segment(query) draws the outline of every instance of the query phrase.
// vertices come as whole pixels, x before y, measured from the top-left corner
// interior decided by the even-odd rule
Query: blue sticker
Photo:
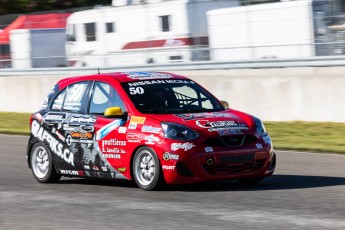
[[[121,119],[117,119],[119,120],[114,120],[114,121],[106,125],[97,131],[96,136],[96,140],[98,141],[102,139],[112,131],[121,125],[122,121]]]

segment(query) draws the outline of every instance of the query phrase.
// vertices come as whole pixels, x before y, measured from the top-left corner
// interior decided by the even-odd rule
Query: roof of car
[[[59,81],[58,84],[61,85],[68,85],[77,82],[90,80],[94,80],[108,78],[119,81],[120,82],[129,82],[146,80],[177,79],[189,79],[185,77],[184,76],[166,72],[154,72],[134,71],[130,71],[128,72],[123,72],[107,73],[97,74],[85,76],[81,76],[65,78]]]

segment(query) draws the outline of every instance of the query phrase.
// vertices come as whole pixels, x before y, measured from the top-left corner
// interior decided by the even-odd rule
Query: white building
[[[90,10],[82,11],[74,13],[68,18],[67,27],[67,38],[66,49],[67,59],[70,66],[93,66],[97,67],[106,66],[138,65],[148,63],[162,63],[181,62],[201,60],[209,60],[207,19],[206,12],[210,10],[228,7],[238,6],[240,4],[239,0],[168,0],[124,1],[114,0],[112,7],[101,7]]]

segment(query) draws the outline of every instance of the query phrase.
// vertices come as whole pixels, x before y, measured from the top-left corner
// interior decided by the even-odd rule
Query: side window
[[[104,114],[104,112],[107,108],[114,107],[121,107],[122,111],[125,111],[125,107],[120,97],[113,87],[106,83],[100,82],[96,82],[94,86],[93,94],[92,94],[90,106],[89,111],[89,113],[94,114]]]
[[[106,33],[114,33],[115,31],[115,23],[109,22],[110,23],[106,23]]]
[[[96,41],[96,32],[95,23],[86,23],[84,24],[85,28],[86,40],[88,42],[92,41]]]
[[[74,24],[68,24],[67,27],[67,41],[76,41],[76,25]]]
[[[68,110],[78,112],[82,111],[81,110],[82,104],[82,100],[84,95],[87,88],[87,82],[83,82],[81,83],[77,83],[72,85],[67,88],[65,100],[63,106],[63,110]]]
[[[61,110],[62,108],[62,107],[66,93],[66,90],[63,90],[63,91],[59,93],[59,94],[55,99],[53,103],[52,108],[54,110]]]
[[[161,25],[161,30],[162,32],[166,32],[170,31],[170,15],[166,15],[162,16],[159,16]]]

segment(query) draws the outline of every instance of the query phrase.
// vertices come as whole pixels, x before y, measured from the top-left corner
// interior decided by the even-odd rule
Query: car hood
[[[209,112],[195,113],[173,114],[149,114],[148,117],[163,122],[172,122],[180,124],[185,125],[195,130],[206,130],[210,131],[229,130],[251,130],[254,124],[252,116],[242,112],[234,110],[229,110],[218,112]]]

